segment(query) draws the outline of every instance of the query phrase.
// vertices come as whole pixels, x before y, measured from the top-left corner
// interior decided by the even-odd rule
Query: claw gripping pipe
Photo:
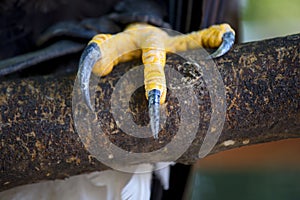
[[[203,47],[212,48],[220,47],[210,56],[213,58],[221,56],[227,52],[233,45],[235,33],[228,24],[224,24],[212,26],[207,29],[202,30],[185,35],[171,37],[163,30],[147,24],[141,23],[136,23],[130,25],[122,32],[115,35],[105,34],[96,35],[90,42],[83,53],[80,61],[78,75],[82,91],[86,104],[91,108],[90,98],[88,88],[90,75],[92,71],[99,76],[103,76],[107,75],[112,71],[114,66],[121,62],[125,62],[138,57],[142,56],[142,60],[144,65],[144,79],[146,95],[148,102],[151,129],[155,138],[158,138],[160,115],[159,117],[160,104],[165,103],[167,89],[164,71],[164,67],[166,62],[166,52],[172,52],[185,51],[189,49],[194,49]],[[99,50],[99,55],[94,52]],[[87,59],[92,60],[87,62]]]

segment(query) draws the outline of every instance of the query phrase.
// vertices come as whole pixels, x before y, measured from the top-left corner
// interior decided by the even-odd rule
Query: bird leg
[[[101,34],[97,35],[91,40],[81,56],[78,74],[82,93],[88,106],[92,110],[89,93],[89,80],[92,70],[95,75],[102,76],[108,75],[112,71],[114,66],[121,62],[125,62],[142,56],[142,60],[144,64],[144,79],[146,94],[149,103],[148,105],[149,109],[150,123],[154,138],[158,138],[159,126],[159,113],[160,105],[165,102],[167,89],[164,71],[164,67],[166,62],[166,52],[175,52],[204,47],[205,48],[213,48],[220,47],[210,56],[213,58],[221,56],[230,50],[234,42],[234,38],[235,34],[232,28],[227,24],[215,25],[205,29],[185,35],[175,36],[171,37],[163,30],[153,26],[143,23],[130,24],[123,32],[114,35],[106,34]]]

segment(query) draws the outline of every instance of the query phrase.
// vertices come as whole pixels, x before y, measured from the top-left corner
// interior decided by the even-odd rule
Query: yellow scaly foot
[[[158,138],[160,114],[160,104],[164,104],[166,97],[166,90],[167,92],[164,70],[166,59],[166,52],[172,52],[185,51],[189,49],[203,48],[215,48],[220,47],[210,56],[213,58],[224,55],[232,46],[234,42],[235,32],[228,24],[215,25],[205,29],[195,32],[189,34],[171,37],[164,31],[156,27],[142,23],[130,24],[123,32],[114,35],[106,34],[100,34],[95,36],[89,43],[82,54],[80,61],[78,74],[82,93],[86,102],[90,109],[92,109],[90,101],[89,88],[89,81],[92,70],[97,75],[104,76],[110,73],[115,65],[121,62],[125,62],[138,57],[142,56],[142,60],[144,64],[144,79],[146,94],[148,101],[151,128],[154,138]]]

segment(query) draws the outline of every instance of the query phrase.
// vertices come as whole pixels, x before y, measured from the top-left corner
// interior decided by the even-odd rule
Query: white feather
[[[47,181],[39,183],[26,185],[17,187],[0,193],[1,200],[60,200],[67,200],[71,199],[78,200],[92,200],[105,199],[106,195],[106,187],[97,187],[88,180],[85,175],[80,175],[78,176],[74,176],[68,179],[64,180]]]
[[[152,171],[154,166],[150,164],[143,164],[135,166],[135,172],[141,172],[139,173],[129,173],[112,170],[109,170],[74,176],[64,180],[47,181],[34,184],[31,184],[17,187],[6,191],[0,192],[0,199],[3,200],[70,200],[68,199],[77,200],[118,200],[150,200]],[[155,173],[159,174],[158,176],[162,182],[164,188],[168,188],[169,171],[168,167],[162,169]],[[156,165],[160,167],[160,164]]]
[[[128,183],[123,189],[121,194],[122,196],[122,200],[146,200],[150,199],[151,191],[151,182],[153,167],[153,165],[147,164],[142,164],[137,166],[136,172],[140,172],[142,171],[144,173],[133,173],[132,177]]]
[[[160,163],[155,163],[155,169],[158,169],[154,171],[155,174],[159,179],[162,185],[164,190],[168,190],[169,188],[169,184],[170,170],[170,166],[176,164],[173,162],[158,162]]]

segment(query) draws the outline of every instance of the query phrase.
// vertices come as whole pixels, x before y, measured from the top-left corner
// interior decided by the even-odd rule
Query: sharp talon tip
[[[90,110],[90,111],[94,111],[93,107],[92,107],[90,99],[89,88],[85,89],[82,89],[82,93],[84,101]]]
[[[80,59],[79,66],[78,75],[81,93],[83,96],[84,101],[91,111],[93,111],[93,108],[91,104],[90,97],[89,88],[90,78],[94,64],[100,59],[101,55],[100,49],[96,43],[90,43],[84,50],[82,54]]]
[[[160,98],[161,94],[160,90],[154,89],[148,92],[148,103],[150,122],[151,129],[154,139],[158,139],[160,117]]]
[[[223,55],[229,51],[233,45],[235,40],[235,34],[233,32],[229,31],[229,32],[224,33],[223,38],[223,40],[221,44],[217,50],[215,52],[208,56],[208,58],[215,58],[219,57]]]

